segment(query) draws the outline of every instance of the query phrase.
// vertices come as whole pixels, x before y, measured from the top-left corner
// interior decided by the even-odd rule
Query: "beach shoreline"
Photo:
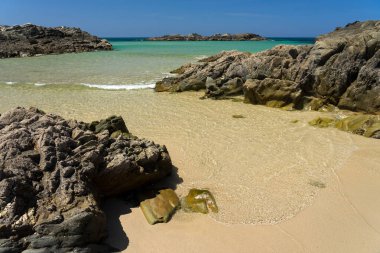
[[[183,197],[191,187],[206,188],[213,192],[221,212],[216,215],[186,214],[179,211],[168,224],[149,225],[138,208],[129,209],[119,200],[112,200],[104,207],[110,217],[109,221],[117,228],[111,226],[108,242],[113,246],[131,252],[232,252],[250,252],[254,250],[262,252],[373,252],[380,244],[380,222],[376,215],[380,207],[376,202],[376,194],[380,188],[379,156],[380,146],[378,140],[358,136],[334,129],[320,129],[309,126],[308,121],[318,116],[332,114],[312,111],[287,111],[226,100],[199,100],[201,92],[193,92],[173,94],[156,93],[151,90],[109,91],[90,89],[77,90],[74,97],[70,90],[41,89],[19,90],[8,88],[1,91],[0,110],[3,112],[17,105],[27,106],[37,106],[43,110],[87,122],[115,114],[123,116],[130,131],[134,134],[166,145],[181,182],[176,187],[176,193]],[[320,182],[325,188],[313,186],[311,179]],[[245,117],[240,119],[233,118],[234,113]],[[104,105],[93,111],[93,105],[100,104]],[[45,97],[55,97],[46,101]]]

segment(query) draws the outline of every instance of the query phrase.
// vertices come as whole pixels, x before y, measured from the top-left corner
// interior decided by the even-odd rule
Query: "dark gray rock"
[[[20,252],[25,249],[31,252],[111,252],[101,250],[107,246],[100,244],[106,236],[106,218],[98,203],[103,196],[116,195],[137,189],[166,177],[171,173],[172,167],[170,157],[165,147],[144,139],[119,135],[116,139],[110,137],[110,131],[128,131],[122,118],[114,117],[101,121],[96,124],[86,124],[73,121],[67,121],[57,115],[47,114],[35,108],[17,108],[1,115],[0,120],[0,252]],[[94,126],[94,132],[88,129],[82,130],[82,126]]]
[[[266,38],[264,38],[259,35],[251,33],[233,34],[216,34],[209,36],[203,36],[196,33],[192,33],[194,34],[184,35],[177,34],[175,35],[166,35],[159,37],[154,37],[148,38],[148,40],[153,41],[257,41],[266,40]]]
[[[39,26],[31,24],[24,24],[26,25],[6,26],[0,26],[0,58],[21,57],[38,55],[43,54],[53,54],[86,52],[98,50],[112,50],[112,45],[107,40],[103,40],[79,29],[80,28],[58,27],[52,28]]]
[[[319,37],[314,45],[300,46],[287,46],[281,45],[269,50],[254,54],[233,51],[223,52],[193,64],[187,64],[176,70],[177,76],[164,79],[157,83],[156,91],[177,91],[192,90],[192,85],[188,85],[190,80],[207,80],[205,86],[205,97],[212,97],[216,98],[244,93],[248,101],[259,104],[292,105],[296,108],[310,108],[307,102],[319,100],[321,104],[334,106],[355,111],[374,112],[380,112],[380,21],[369,21],[365,22],[356,22]],[[273,100],[280,103],[267,103]]]

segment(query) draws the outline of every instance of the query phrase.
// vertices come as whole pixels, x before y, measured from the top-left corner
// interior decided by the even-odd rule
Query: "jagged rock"
[[[257,41],[266,40],[266,39],[256,34],[249,33],[235,34],[216,34],[209,36],[204,36],[194,33],[193,34],[185,35],[175,34],[177,35],[166,35],[159,37],[154,37],[148,38],[148,40],[153,41]]]
[[[165,190],[160,190],[158,194],[150,198],[143,200],[140,204],[140,208],[148,222],[148,223],[152,225],[161,222],[168,222],[170,218],[175,211],[178,207],[180,203],[179,199],[175,192],[171,189],[163,189]]]
[[[212,194],[207,190],[195,189],[191,189],[188,194],[188,195],[182,198],[181,201],[181,208],[186,212],[197,212],[205,214],[209,213],[209,209],[210,210],[215,213],[219,212],[218,211],[218,208],[215,200]]]
[[[376,115],[362,115],[351,115],[347,117],[340,119],[336,119],[324,117],[319,117],[309,122],[311,126],[319,127],[323,128],[328,127],[334,127],[341,130],[348,132],[373,138],[380,139],[380,116]]]
[[[81,124],[80,127],[85,130],[89,130],[95,133],[99,133],[104,131],[106,130],[111,134],[117,131],[121,131],[123,133],[129,133],[124,121],[120,116],[110,116],[109,118],[99,121],[94,121],[88,124],[84,123]]]
[[[24,24],[26,25],[6,26],[0,26],[0,58],[21,57],[38,55],[43,54],[56,54],[77,52],[85,52],[99,50],[112,50],[112,45],[107,40],[101,39],[77,28],[61,27],[49,28],[51,27],[44,27],[31,24]]]
[[[170,174],[172,167],[169,155],[165,147],[144,139],[132,138],[121,135],[115,139],[110,137],[109,130],[127,130],[123,119],[114,117],[110,120],[99,121],[103,124],[95,124],[94,131],[81,129],[85,124],[74,121],[67,121],[57,115],[47,114],[35,108],[17,108],[1,115],[0,120],[0,251],[11,252],[20,252],[25,249],[29,252],[110,252],[101,242],[106,236],[106,218],[98,203],[103,196],[115,195],[150,184]],[[103,131],[96,135],[95,130]]]
[[[243,87],[247,101],[257,104],[267,104],[271,100],[270,104],[279,107],[290,104],[297,109],[310,108],[309,102],[318,99],[322,105],[329,105],[330,110],[334,106],[355,111],[374,112],[380,112],[380,21],[368,21],[366,22],[356,22],[322,36],[318,37],[314,45],[295,46],[281,45],[260,53],[253,54],[234,51],[222,52],[193,64],[188,64],[180,67],[177,76],[164,79],[157,84],[156,91],[175,91],[192,90],[191,86],[187,85],[189,80],[206,80],[205,89],[205,96],[215,98],[237,94],[242,94]],[[231,81],[235,85],[230,85]]]
[[[257,80],[249,79],[245,82],[244,87],[244,91],[246,99],[250,102],[254,104],[262,104],[273,107],[282,107],[286,106],[290,104],[294,105],[298,104],[301,97],[301,90],[298,84],[292,81],[277,79],[267,78],[263,80]]]

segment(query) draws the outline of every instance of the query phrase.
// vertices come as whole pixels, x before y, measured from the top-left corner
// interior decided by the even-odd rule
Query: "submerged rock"
[[[324,117],[319,117],[309,122],[310,125],[318,127],[334,127],[341,130],[352,133],[372,138],[380,139],[380,115],[352,115],[341,119],[336,119]]]
[[[331,118],[325,117],[319,117],[314,119],[309,122],[309,125],[317,127],[324,128],[332,126],[336,123],[336,120]]]
[[[368,21],[366,22],[356,22],[319,37],[314,45],[295,46],[287,45],[281,45],[269,50],[254,54],[235,51],[223,52],[195,63],[182,66],[175,77],[165,78],[157,83],[156,91],[179,91],[192,90],[194,80],[203,84],[195,87],[205,89],[205,97],[219,98],[244,93],[247,101],[254,104],[261,104],[276,107],[290,106],[299,109],[319,109],[324,106],[326,110],[332,110],[334,106],[355,111],[374,112],[380,112],[380,21]],[[317,106],[315,99],[319,100],[320,106]]]
[[[31,24],[24,24],[26,25],[6,26],[0,26],[0,58],[21,57],[38,55],[43,54],[53,54],[86,52],[98,50],[112,50],[112,45],[107,40],[101,39],[77,28],[61,27],[49,28],[51,27],[44,27]]]
[[[218,211],[218,208],[215,200],[213,196],[208,190],[196,189],[191,189],[188,194],[188,195],[182,198],[181,201],[181,208],[186,212],[194,212],[206,214],[209,213],[209,210],[215,213],[219,212]]]
[[[119,117],[116,125],[112,119],[100,122],[111,122],[110,127],[95,128],[99,133],[83,128],[83,124],[75,121],[68,121],[56,115],[48,114],[34,108],[17,108],[1,115],[0,120],[0,252],[20,252],[27,249],[31,252],[110,252],[106,245],[101,244],[106,235],[106,217],[98,205],[102,197],[115,195],[140,188],[163,178],[171,173],[172,167],[169,155],[165,147],[144,139],[130,138],[120,135],[115,139],[110,137],[109,131],[122,129],[126,131],[125,122]]]
[[[163,189],[165,190],[160,190],[158,194],[151,198],[146,199],[140,203],[140,207],[143,213],[149,224],[153,225],[154,224],[162,222],[168,222],[170,218],[175,211],[179,206],[180,202],[178,197],[175,192],[171,189]]]

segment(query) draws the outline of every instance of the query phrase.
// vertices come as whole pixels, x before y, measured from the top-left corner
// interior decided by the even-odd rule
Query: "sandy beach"
[[[219,223],[207,216],[181,213],[177,213],[170,223],[153,226],[146,223],[141,211],[137,208],[130,209],[122,200],[111,199],[107,208],[111,217],[119,216],[120,223],[109,225],[118,236],[109,238],[109,242],[116,246],[124,247],[129,241],[127,252],[378,252],[380,245],[380,220],[378,214],[380,207],[376,194],[379,190],[379,159],[374,159],[380,151],[380,147],[362,138],[354,136],[354,143],[358,148],[346,161],[339,170],[330,177],[328,186],[320,192],[311,205],[307,207],[292,218],[272,225],[236,224]],[[120,224],[128,235],[121,236],[118,232]]]
[[[376,252],[380,247],[380,220],[378,214],[380,207],[376,194],[380,189],[380,145],[377,140],[354,135],[334,129],[320,129],[309,126],[307,122],[317,116],[328,113],[296,111],[292,112],[229,101],[198,100],[201,94],[196,92],[176,94],[158,94],[148,90],[126,92],[77,89],[74,97],[72,90],[61,90],[58,94],[54,87],[41,87],[41,89],[19,90],[12,88],[2,89],[0,107],[2,112],[17,105],[28,106],[37,106],[47,112],[57,113],[67,118],[89,121],[115,114],[123,116],[130,131],[134,134],[167,146],[174,165],[178,170],[169,181],[176,187],[176,193],[182,196],[192,187],[207,188],[214,194],[220,210],[218,214],[202,215],[177,212],[168,224],[149,225],[138,208],[130,208],[122,199],[113,199],[104,204],[110,222],[108,243],[126,252]],[[246,118],[234,119],[233,114],[241,114]],[[54,100],[41,100],[54,94]],[[17,96],[24,96],[24,101],[21,105]]]

